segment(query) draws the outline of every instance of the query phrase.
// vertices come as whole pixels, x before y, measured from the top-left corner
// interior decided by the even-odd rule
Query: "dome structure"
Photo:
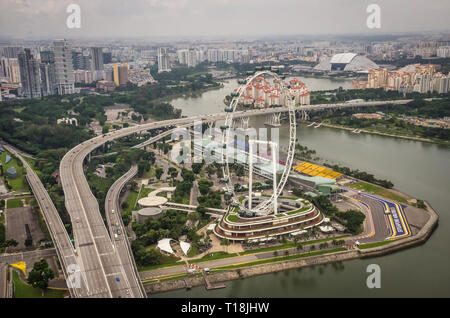
[[[314,69],[320,71],[346,71],[366,73],[371,69],[377,69],[380,67],[378,65],[366,57],[355,53],[342,53],[334,55],[330,58],[325,59],[315,66]]]

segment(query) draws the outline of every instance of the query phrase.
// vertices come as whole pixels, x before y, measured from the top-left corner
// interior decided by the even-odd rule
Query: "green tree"
[[[47,289],[49,280],[53,279],[54,278],[54,274],[52,270],[48,265],[47,261],[45,259],[41,259],[41,260],[35,263],[28,277],[28,283],[32,285],[33,287],[37,287],[43,290]]]
[[[158,167],[157,167],[155,171],[155,172],[156,177],[159,181],[164,171],[162,168]]]

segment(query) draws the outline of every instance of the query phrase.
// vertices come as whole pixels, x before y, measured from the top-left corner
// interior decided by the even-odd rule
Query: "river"
[[[427,200],[437,212],[440,218],[438,227],[429,240],[423,245],[380,257],[362,260],[352,260],[336,265],[331,264],[292,270],[248,278],[241,280],[226,282],[226,288],[207,292],[204,287],[195,287],[189,291],[181,290],[152,295],[149,297],[337,297],[450,297],[450,215],[449,211],[450,201],[450,148],[433,144],[375,135],[363,134],[355,134],[347,131],[324,127],[317,128],[301,126],[297,128],[297,135],[301,144],[317,151],[317,156],[331,162],[373,173],[378,178],[391,180],[397,189],[416,197]],[[191,115],[223,111],[222,99],[238,84],[232,80],[225,84],[221,89],[204,93],[201,97],[186,99],[181,98],[171,102],[176,107],[182,109],[184,115]],[[381,289],[366,288],[366,269],[369,264],[378,264],[381,268]],[[311,78],[301,78],[311,90],[332,89],[339,86],[348,87],[339,83],[330,83],[328,79],[319,80],[315,78],[314,86],[308,82]],[[287,127],[282,127],[280,131],[280,145],[287,143]],[[263,125],[265,118],[260,117],[251,119],[251,126],[256,127]]]

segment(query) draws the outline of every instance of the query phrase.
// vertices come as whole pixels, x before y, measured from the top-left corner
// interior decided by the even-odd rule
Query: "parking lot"
[[[37,216],[33,212],[31,207],[27,206],[27,207],[8,209],[6,212],[6,239],[8,240],[12,239],[18,242],[18,244],[15,248],[14,246],[8,247],[8,252],[22,251],[26,249],[25,242],[27,238],[26,225],[27,223],[33,242],[33,246],[38,246],[40,240],[44,238],[44,235],[41,230],[39,226],[39,222]]]

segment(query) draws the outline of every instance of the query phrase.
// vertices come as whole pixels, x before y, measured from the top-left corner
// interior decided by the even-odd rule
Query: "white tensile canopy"
[[[192,244],[183,241],[179,241],[181,249],[182,249],[183,253],[187,256],[188,253],[190,249],[191,245]]]
[[[169,238],[165,238],[159,241],[157,247],[161,250],[168,253],[172,254],[176,254],[175,253],[171,247],[170,242],[173,239]]]

